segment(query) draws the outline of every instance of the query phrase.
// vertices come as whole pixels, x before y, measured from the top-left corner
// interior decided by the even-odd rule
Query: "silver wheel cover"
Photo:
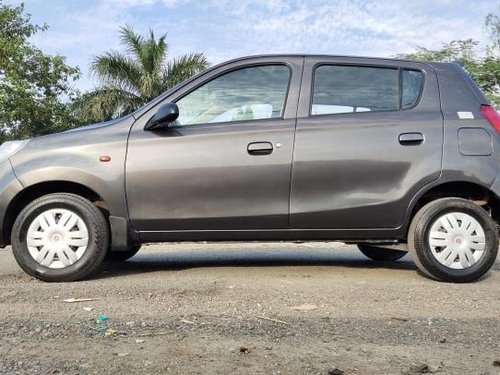
[[[485,246],[485,236],[483,228],[475,218],[467,214],[460,212],[452,212],[439,217],[432,225],[429,234],[428,242],[433,255],[438,262],[447,267],[453,269],[465,269],[470,267],[477,263],[484,254]]]
[[[65,209],[50,209],[37,216],[31,223],[27,232],[27,244],[29,252],[33,259],[42,266],[53,269],[61,269],[71,266],[81,258],[87,250],[89,241],[87,227],[81,217],[69,210]]]

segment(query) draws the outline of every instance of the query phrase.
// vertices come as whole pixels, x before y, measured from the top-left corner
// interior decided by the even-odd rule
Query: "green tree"
[[[102,85],[92,92],[84,94],[77,104],[77,110],[84,121],[91,122],[106,120],[117,117],[134,110],[156,97],[166,90],[187,79],[208,67],[208,63],[203,53],[195,53],[179,57],[169,61],[167,59],[168,46],[166,40],[166,33],[157,40],[151,29],[147,38],[138,34],[129,26],[121,27],[120,38],[127,51],[124,53],[113,51],[95,57],[91,65],[91,71],[99,80]]]
[[[57,55],[47,55],[27,40],[36,33],[47,30],[47,25],[36,25],[31,22],[31,16],[25,13],[23,4],[16,7],[5,5],[0,3],[0,143],[10,139],[28,138],[63,130],[69,128],[73,121],[68,103],[75,97],[76,91],[72,88],[71,82],[79,78],[79,69],[67,66],[64,57]]]
[[[498,59],[500,56],[500,16],[493,13],[489,13],[486,17],[485,21],[485,25],[486,31],[489,36],[491,41],[492,41],[492,45],[488,47],[487,52],[488,55],[496,56]],[[498,9],[500,13],[500,5]]]
[[[475,61],[474,56],[475,55],[474,50],[479,43],[471,39],[467,39],[465,40],[455,40],[444,44],[441,49],[435,50],[431,50],[421,46],[415,47],[415,52],[398,55],[398,57],[402,57],[413,60],[450,62],[458,62],[462,64],[468,64]]]
[[[498,108],[500,108],[500,19],[498,15],[491,13],[485,18],[485,28],[491,42],[486,48],[486,52],[479,57],[475,51],[480,43],[472,39],[456,40],[444,44],[439,50],[431,50],[421,46],[417,46],[415,52],[398,55],[398,57],[407,59],[427,61],[450,62],[456,62],[460,63],[476,82],[486,95],[491,102]]]

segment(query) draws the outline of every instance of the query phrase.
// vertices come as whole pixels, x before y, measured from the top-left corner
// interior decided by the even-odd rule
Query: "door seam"
[[[293,178],[293,173],[295,154],[296,136],[298,120],[298,115],[299,107],[301,100],[303,79],[305,67],[305,63],[306,57],[305,59],[305,55],[302,59],[302,66],[300,79],[299,86],[299,93],[296,104],[295,111],[295,120],[292,149],[290,169],[289,188],[288,211],[288,223],[287,227],[291,230],[292,201],[292,192],[293,188],[292,184]]]

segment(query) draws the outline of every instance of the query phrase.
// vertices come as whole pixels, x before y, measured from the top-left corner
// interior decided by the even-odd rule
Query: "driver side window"
[[[182,126],[207,123],[219,123],[237,121],[276,118],[282,118],[290,79],[290,69],[283,65],[268,65],[243,68],[227,73],[204,84],[177,101],[179,109],[179,116],[176,122],[176,126]]]

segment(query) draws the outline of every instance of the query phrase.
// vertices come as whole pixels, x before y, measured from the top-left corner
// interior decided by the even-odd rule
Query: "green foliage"
[[[445,62],[457,62],[461,64],[487,96],[493,105],[500,109],[500,19],[498,15],[491,13],[487,15],[485,22],[485,28],[491,40],[491,45],[487,45],[486,52],[483,56],[477,57],[475,51],[479,43],[471,39],[461,40],[457,40],[444,44],[439,50],[430,50],[421,46],[417,46],[415,52],[399,55],[397,57],[413,60]]]
[[[480,78],[479,79],[482,83],[488,97],[493,104],[498,108],[500,108],[500,16],[496,14],[491,13],[487,15],[485,22],[485,27],[492,43],[487,49],[486,56],[483,60],[479,74]],[[500,5],[498,8],[500,14]]]
[[[193,75],[207,68],[208,62],[202,53],[189,54],[167,61],[168,45],[166,41],[166,33],[157,39],[151,29],[147,38],[136,33],[130,26],[121,27],[120,38],[126,53],[111,51],[94,58],[91,67],[91,72],[101,81],[101,86],[94,91],[83,95],[74,108],[83,121],[92,122],[107,120],[131,112],[159,95],[166,90],[189,78]]]
[[[492,45],[488,47],[487,53],[492,56],[500,57],[500,16],[492,13],[490,13],[486,16],[485,23],[485,28],[492,42]],[[500,5],[498,9],[500,13]]]
[[[0,143],[10,139],[28,138],[67,129],[74,122],[67,102],[74,98],[76,94],[70,83],[79,77],[79,69],[66,65],[64,57],[57,55],[53,56],[45,54],[27,40],[37,32],[48,30],[46,25],[39,26],[31,23],[30,15],[24,13],[24,4],[17,7],[6,6],[0,3]]]
[[[433,61],[454,62],[467,63],[474,59],[474,49],[478,44],[478,42],[471,39],[467,39],[465,40],[457,40],[444,44],[442,48],[438,50],[431,50],[421,46],[417,46],[415,52],[399,55],[397,56],[399,57],[412,60]]]

